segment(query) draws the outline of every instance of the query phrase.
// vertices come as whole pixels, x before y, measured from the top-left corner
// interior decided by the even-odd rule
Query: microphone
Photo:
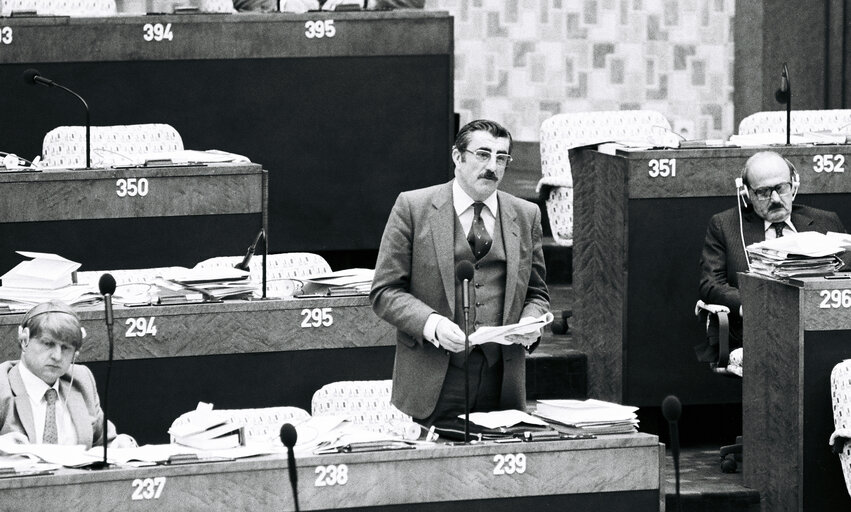
[[[470,400],[469,381],[469,355],[470,351],[469,340],[469,310],[470,306],[469,293],[469,283],[473,279],[475,271],[473,264],[467,260],[462,260],[456,266],[456,278],[462,283],[462,304],[464,316],[465,352],[464,362],[465,384],[465,411],[464,442],[469,443],[469,416],[470,408],[469,404]]]
[[[25,70],[22,77],[25,83],[29,85],[41,85],[47,87],[57,87],[69,93],[77,98],[82,104],[85,110],[86,116],[86,169],[91,169],[91,158],[90,129],[91,125],[90,120],[90,111],[87,103],[80,95],[68,88],[48,78],[41,75],[39,71],[33,68]]]
[[[113,276],[109,273],[105,273],[100,278],[98,284],[99,291],[103,295],[104,299],[106,318],[106,324],[111,328],[114,323],[113,308],[111,299],[116,289],[117,284]]]
[[[781,74],[781,79],[780,88],[775,93],[775,99],[780,103],[786,105],[786,111],[787,115],[786,124],[786,142],[788,146],[790,144],[791,124],[791,86],[787,64],[784,62]]]
[[[256,247],[259,242],[264,235],[264,230],[261,228],[255,239],[251,245],[249,246],[243,259],[240,263],[234,264],[234,268],[245,271],[249,271],[249,264],[256,251]]]
[[[788,74],[788,69],[786,64],[784,63],[782,72],[781,73],[781,80],[779,89],[775,91],[775,97],[776,101],[782,104],[786,104],[789,101],[791,93],[790,92],[790,86]]]
[[[100,278],[98,284],[99,291],[103,295],[105,307],[107,332],[109,345],[108,354],[106,378],[104,386],[103,405],[103,430],[102,434],[103,442],[103,462],[93,465],[93,469],[105,469],[109,466],[107,458],[108,441],[107,437],[108,431],[108,413],[109,393],[111,370],[113,360],[114,344],[113,325],[114,321],[111,298],[116,289],[116,282],[113,276],[108,273],[104,273]]]
[[[456,277],[462,284],[462,307],[466,310],[468,310],[470,306],[469,297],[469,282],[473,279],[475,271],[472,263],[467,260],[462,260],[456,266]]]
[[[682,511],[680,496],[679,443],[678,428],[677,423],[681,415],[682,409],[681,403],[677,397],[673,395],[669,395],[663,401],[661,406],[663,415],[669,424],[672,454],[674,463],[676,491],[677,511]]]
[[[297,431],[293,425],[289,423],[284,423],[280,430],[280,437],[283,444],[287,447],[288,453],[288,464],[289,478],[292,488],[295,510],[298,512],[299,508],[297,486],[297,476],[296,465],[293,447],[295,446],[297,439]]]

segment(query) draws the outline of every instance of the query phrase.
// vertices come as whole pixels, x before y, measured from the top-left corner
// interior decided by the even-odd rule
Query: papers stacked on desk
[[[637,407],[620,405],[615,403],[592,399],[585,400],[559,399],[538,400],[535,415],[546,420],[558,430],[565,433],[587,433],[596,435],[632,433],[637,431],[638,421],[636,413]]]
[[[64,258],[56,254],[36,252],[16,251],[16,253],[31,259],[21,262],[3,275],[0,279],[4,287],[53,290],[74,284],[74,272],[82,265]]]
[[[313,276],[304,279],[301,291],[297,296],[302,297],[318,297],[360,295],[365,295],[369,294],[374,273],[374,269],[352,268]]]
[[[835,238],[816,232],[802,232],[791,234],[778,238],[752,244],[746,248],[750,259],[752,272],[770,277],[783,279],[792,277],[832,275],[843,266],[842,260],[837,256],[846,250]]]

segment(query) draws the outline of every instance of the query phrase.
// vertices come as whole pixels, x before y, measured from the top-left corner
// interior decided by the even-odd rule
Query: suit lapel
[[[35,425],[30,400],[23,382],[18,365],[17,365],[9,371],[9,379],[11,390],[15,397],[15,406],[22,425],[30,442],[37,443]]]
[[[811,226],[815,223],[814,219],[804,214],[796,212],[793,207],[793,211],[791,217],[792,224],[795,226],[796,231],[800,232],[803,231],[810,231],[814,229]]]
[[[503,200],[502,193],[498,191],[498,207],[502,229],[502,235],[506,253],[506,281],[504,303],[503,318],[508,319],[513,318],[510,314],[510,308],[513,303],[520,260],[520,246],[519,227],[517,223],[517,212],[508,201]]]
[[[432,209],[428,218],[428,227],[431,231],[436,254],[436,258],[447,301],[450,306],[451,318],[455,313],[454,237],[454,230],[456,219],[452,197],[452,181],[439,189],[432,201]]]
[[[754,243],[760,242],[765,240],[764,220],[751,210],[747,214],[746,222],[744,224],[744,230],[745,246],[748,246]]]
[[[64,378],[60,382],[60,390],[64,399],[76,431],[78,442],[86,445],[90,448],[93,438],[93,431],[85,401],[80,393],[74,393],[69,383],[65,381]]]

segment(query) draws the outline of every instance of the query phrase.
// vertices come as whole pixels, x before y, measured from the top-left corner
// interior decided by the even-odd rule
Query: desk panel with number
[[[664,492],[664,452],[655,435],[639,434],[589,440],[504,444],[489,443],[465,446],[438,446],[402,451],[298,457],[299,504],[302,510],[330,510],[387,507],[402,510],[458,510],[484,506],[493,511],[563,507],[579,510],[636,511],[658,511]],[[261,458],[229,462],[88,472],[63,469],[58,475],[0,481],[4,507],[40,509],[58,501],[76,510],[130,509],[135,510],[294,510],[294,505],[287,474],[286,457],[267,456]]]
[[[758,150],[776,150],[795,164],[802,181],[796,202],[837,212],[847,227],[851,225],[851,173],[846,164],[851,156],[851,145],[787,146],[767,148],[717,148],[666,150],[617,151],[615,155],[584,149],[573,155],[571,163],[575,189],[574,239],[575,341],[589,356],[589,395],[644,406],[658,406],[667,394],[675,393],[687,404],[737,403],[740,399],[739,383],[732,379],[720,379],[695,358],[693,347],[704,337],[693,311],[698,292],[700,255],[709,218],[716,213],[736,206],[734,182],[749,157]]]
[[[266,212],[264,197],[266,173],[259,164],[216,164],[201,166],[145,167],[69,171],[0,173],[0,214],[6,222],[33,222],[71,220],[258,213]]]
[[[745,316],[744,321],[745,348],[743,362],[743,393],[744,481],[747,486],[759,490],[768,510],[843,510],[851,507],[839,458],[829,449],[828,440],[834,429],[830,374],[836,364],[851,357],[851,275],[845,274],[843,279],[800,278],[789,284],[750,274],[739,274],[742,300],[765,305],[759,315]]]

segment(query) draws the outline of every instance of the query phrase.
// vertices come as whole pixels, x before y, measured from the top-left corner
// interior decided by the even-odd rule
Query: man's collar
[[[791,219],[791,214],[783,223],[793,231],[797,232],[797,231],[794,225],[792,224]],[[768,231],[768,230],[774,223],[768,221],[764,219],[763,220],[764,226],[764,230],[762,231]]]
[[[475,202],[461,187],[458,183],[457,179],[453,179],[452,188],[453,202],[456,214],[460,214],[465,211]],[[495,218],[498,209],[497,191],[494,191],[490,196],[483,201],[486,206]]]

